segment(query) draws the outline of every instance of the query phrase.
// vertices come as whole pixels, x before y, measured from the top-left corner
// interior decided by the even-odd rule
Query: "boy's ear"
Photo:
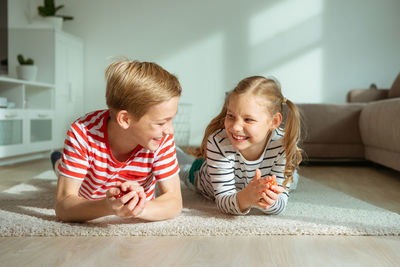
[[[121,110],[116,113],[116,120],[119,126],[124,129],[128,129],[131,123],[131,115],[127,112],[129,111],[123,110]]]
[[[279,112],[278,112],[274,114],[272,120],[271,130],[274,130],[279,127],[282,122],[282,114]]]

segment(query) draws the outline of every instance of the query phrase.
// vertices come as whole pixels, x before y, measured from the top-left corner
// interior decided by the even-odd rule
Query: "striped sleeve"
[[[286,156],[284,148],[281,149],[276,157],[276,158],[272,167],[269,175],[274,175],[276,176],[278,185],[282,186],[283,183],[285,178],[284,179],[284,174],[286,162]]]
[[[231,162],[224,154],[222,149],[220,148],[219,143],[216,139],[216,134],[210,136],[208,140],[207,149],[207,171],[210,178],[211,183],[213,187],[215,200],[217,205],[218,209],[226,213],[238,215],[247,214],[249,210],[243,213],[240,210],[237,198],[237,192],[235,184],[235,177],[234,170],[233,166]]]
[[[166,180],[173,177],[179,173],[179,167],[176,155],[176,150],[174,140],[172,135],[167,135],[164,139],[158,150],[156,151],[155,160],[153,166],[153,173],[157,181]]]
[[[288,192],[284,191],[284,192],[280,194],[278,199],[275,203],[275,204],[270,207],[266,210],[265,209],[261,209],[263,212],[264,213],[268,215],[277,215],[283,212],[286,208],[289,196]]]
[[[86,175],[89,166],[87,152],[88,154],[88,140],[83,128],[79,127],[76,121],[75,123],[71,125],[66,137],[62,157],[58,169],[61,175],[82,181]]]

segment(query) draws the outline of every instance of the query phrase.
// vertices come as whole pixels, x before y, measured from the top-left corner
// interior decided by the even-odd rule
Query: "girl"
[[[193,187],[206,197],[215,200],[219,209],[226,213],[241,215],[247,214],[252,207],[260,208],[265,214],[278,214],[284,211],[287,204],[289,187],[293,182],[294,171],[301,161],[301,154],[297,144],[299,140],[300,132],[299,114],[296,106],[282,95],[280,87],[277,81],[259,76],[244,78],[227,96],[224,105],[220,114],[212,120],[206,129],[199,153],[200,158],[196,159],[192,164],[185,183]],[[282,120],[282,108],[285,103],[289,109],[284,132],[280,127]],[[268,182],[276,179],[277,184],[269,187]],[[180,156],[182,152],[178,150],[178,160]]]

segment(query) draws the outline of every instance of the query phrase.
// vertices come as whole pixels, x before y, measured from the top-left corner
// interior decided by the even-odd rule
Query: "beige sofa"
[[[377,89],[374,84],[368,89],[358,89],[352,90],[347,94],[347,104],[297,104],[302,116],[303,130],[303,140],[301,146],[304,151],[304,157],[306,161],[321,160],[352,160],[365,159],[400,171],[400,73],[390,89]]]

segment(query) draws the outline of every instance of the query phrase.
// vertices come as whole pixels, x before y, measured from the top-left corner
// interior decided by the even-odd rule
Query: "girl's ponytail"
[[[294,171],[302,160],[301,151],[297,145],[300,140],[300,117],[299,112],[295,104],[286,98],[282,101],[288,106],[288,112],[286,121],[285,126],[284,144],[286,156],[286,162],[284,174],[285,178],[286,178],[283,184],[286,187],[287,182],[293,182],[293,175]]]

